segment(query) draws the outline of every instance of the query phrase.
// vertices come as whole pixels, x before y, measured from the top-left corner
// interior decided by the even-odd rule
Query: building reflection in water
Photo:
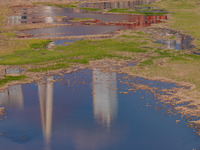
[[[32,9],[23,7],[21,8],[13,8],[13,10],[15,13],[11,16],[8,17],[8,23],[13,24],[22,24],[20,23],[26,24],[43,23],[47,23],[51,24],[55,22],[55,21],[54,17],[50,16],[54,14],[53,8],[50,6],[45,6],[40,10],[42,10],[41,15],[44,14],[48,14],[48,16],[42,16],[34,15],[34,11],[38,12],[37,8],[35,11],[32,7]]]
[[[21,85],[11,85],[13,86],[9,86],[9,88],[4,90],[4,92],[0,92],[0,105],[11,107],[14,107],[18,109],[23,109],[24,105],[24,103],[22,89]],[[4,73],[4,74],[9,75],[14,74],[18,74],[20,72],[19,69],[6,69]]]
[[[105,2],[107,1],[101,2],[89,1],[86,3],[81,4],[81,7],[86,8],[102,9],[133,9],[138,5],[150,4],[159,1],[157,0],[134,0],[130,1],[124,0],[126,1],[122,1],[110,0],[112,1],[109,1]]]
[[[54,23],[54,19],[51,15],[55,14],[54,13],[54,11],[53,7],[49,6],[44,6],[43,9],[43,13],[46,14],[50,15],[44,18],[44,23]]]
[[[22,17],[20,13],[19,15],[15,14],[17,15],[9,16],[8,21],[8,23],[18,24],[22,22],[21,21]]]
[[[190,49],[194,47],[190,44],[192,40],[192,38],[186,35],[177,33],[176,34],[168,33],[171,31],[165,31],[161,33],[156,34],[158,35],[157,37],[162,37],[159,39],[158,38],[156,42],[160,44],[164,44],[166,49],[173,49],[177,50]],[[172,37],[171,39],[167,39],[161,38],[164,37]]]
[[[53,23],[54,21],[53,17],[45,17],[45,23]]]
[[[94,116],[98,123],[109,128],[112,120],[113,121],[116,118],[117,114],[117,88],[116,73],[112,72],[101,72],[101,71],[97,69],[93,69],[93,94],[94,92],[93,99],[93,104]]]
[[[51,136],[52,132],[52,122],[53,104],[53,81],[52,83],[53,77],[48,77],[45,83],[39,83],[38,86],[39,99],[41,115],[42,124],[43,136],[45,141],[46,149],[50,149]]]
[[[130,29],[132,29],[140,27],[147,27],[154,23],[159,23],[163,22],[163,21],[168,19],[168,16],[167,15],[159,16],[154,15],[154,16],[137,15],[136,15],[132,16],[129,16],[127,20],[129,22],[134,24],[127,24],[126,26]]]

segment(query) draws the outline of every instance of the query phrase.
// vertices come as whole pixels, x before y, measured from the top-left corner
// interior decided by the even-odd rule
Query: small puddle
[[[200,55],[200,52],[198,50],[197,52],[193,52],[193,54],[198,55]]]
[[[164,44],[166,49],[185,50],[189,50],[195,47],[196,46],[191,45],[192,40],[193,40],[190,36],[178,33],[172,30],[163,29],[162,31],[156,34],[157,38],[156,39],[157,41],[156,42],[160,44]],[[166,39],[161,39],[164,38]]]
[[[23,70],[19,67],[9,67],[11,68],[4,69],[1,73],[5,75],[19,74],[23,72]]]
[[[60,45],[64,46],[69,45],[69,44],[79,40],[82,40],[80,39],[64,39],[62,40],[58,40],[54,41],[55,45]]]
[[[191,128],[187,128],[182,119],[180,121],[180,116],[170,116],[165,112],[166,104],[158,103],[152,91],[145,89],[129,90],[137,87],[132,85],[146,85],[152,88],[165,89],[173,88],[176,84],[146,80],[142,78],[128,76],[125,74],[120,74],[113,72],[106,72],[95,68],[90,70],[90,69],[81,70],[67,74],[64,76],[49,77],[37,83],[32,84],[18,85],[11,86],[3,92],[0,93],[0,110],[1,114],[0,127],[0,142],[2,149],[28,150],[58,150],[66,149],[75,150],[85,149],[90,150],[107,150],[136,149],[145,150],[149,149],[158,150],[180,149],[182,150],[195,149],[200,146],[198,136],[193,133]],[[59,80],[56,82],[51,82],[55,79]]]
[[[59,45],[64,46],[68,45],[76,41],[80,40],[82,39],[64,39],[60,40],[57,40],[50,42],[47,46],[48,49],[50,49],[56,45],[59,46]]]

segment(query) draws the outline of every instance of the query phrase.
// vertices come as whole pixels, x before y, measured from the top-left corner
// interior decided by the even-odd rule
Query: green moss
[[[200,55],[188,54],[185,54],[181,55],[189,58],[192,58],[196,60],[200,60]]]
[[[107,12],[116,13],[121,13],[136,14],[151,15],[164,15],[168,13],[162,10],[158,10],[161,12],[154,12],[153,13],[154,9],[112,9]]]
[[[40,41],[37,43],[30,44],[30,48],[33,49],[45,49],[47,45],[51,42],[50,40],[46,40],[44,41]]]
[[[35,65],[39,64],[43,65],[44,64],[48,66],[40,68],[29,70],[30,71],[45,71],[63,68],[65,68],[69,66],[73,63],[87,64],[90,60],[97,60],[107,58],[130,59],[131,57],[122,56],[115,53],[118,52],[123,52],[144,53],[148,51],[147,47],[146,49],[141,47],[148,44],[147,42],[137,38],[143,36],[139,34],[140,35],[135,35],[131,35],[131,41],[129,36],[119,37],[115,39],[93,40],[80,40],[73,43],[67,46],[55,46],[51,51],[46,48],[46,46],[51,40],[38,40],[33,43],[33,41],[29,42],[29,47],[16,51],[12,54],[4,55],[0,61],[0,65],[14,65],[35,64]]]
[[[168,39],[176,39],[176,36],[172,36]]]
[[[152,12],[148,11],[150,12],[146,11],[147,12],[143,11],[136,11],[138,12],[134,12],[138,14],[149,15],[164,15],[168,13],[165,12]]]
[[[12,38],[16,36],[16,34],[12,32],[2,32],[4,33],[0,33],[0,36],[3,36],[5,38]]]
[[[65,63],[61,63],[59,64],[51,65],[46,67],[36,68],[30,69],[27,71],[34,72],[45,72],[53,70],[61,69],[65,69],[69,67],[69,64]]]
[[[87,21],[93,21],[95,19],[89,18],[74,18],[74,19],[69,21],[74,22]]]
[[[14,81],[19,81],[23,80],[27,78],[25,75],[13,76],[4,75],[4,79],[0,79],[0,86],[2,86],[9,82]]]
[[[131,13],[135,13],[135,11],[129,11],[129,9],[112,9],[107,12],[118,13],[129,13],[127,12]]]
[[[140,66],[152,65],[153,63],[153,58],[140,62],[140,63],[139,67]]]
[[[187,62],[185,61],[190,61],[190,60],[185,58],[180,55],[179,56],[175,56],[170,59],[171,62],[182,61]]]
[[[102,9],[89,8],[79,8],[87,11],[100,11]]]

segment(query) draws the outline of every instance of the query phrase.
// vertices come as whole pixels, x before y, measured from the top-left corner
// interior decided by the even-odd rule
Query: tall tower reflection
[[[52,121],[53,103],[53,81],[52,83],[53,77],[49,77],[46,81],[45,83],[39,83],[38,86],[39,100],[40,104],[41,118],[42,122],[43,136],[45,140],[46,148],[46,149],[50,149],[50,144],[52,129]]]
[[[94,116],[95,118],[98,122],[100,124],[103,126],[107,126],[109,129],[111,122],[111,121],[115,119],[117,115],[117,89],[116,91],[117,86],[116,77],[116,73],[106,72],[102,72],[99,70],[95,68],[94,70],[93,68],[93,94],[94,92],[93,98],[93,102]]]
[[[12,107],[15,107],[19,109],[23,109],[24,105],[24,103],[22,89],[21,85],[11,85],[13,86],[9,86],[9,88],[5,90],[3,91],[5,92],[0,92],[0,105]],[[17,69],[6,69],[4,73],[4,74],[9,75],[14,74],[18,74],[20,71]]]
[[[54,22],[54,18],[52,16],[54,13],[53,8],[50,6],[45,6],[43,7],[44,9],[43,8],[44,14],[48,14],[50,16],[46,16],[44,20],[46,24],[47,23],[53,23]]]

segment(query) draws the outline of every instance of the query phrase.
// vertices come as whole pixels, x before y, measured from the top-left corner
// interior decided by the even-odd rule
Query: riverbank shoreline
[[[67,73],[75,71],[79,69],[96,67],[102,69],[109,69],[106,71],[113,71],[123,73],[148,79],[170,83],[175,83],[183,88],[175,88],[171,91],[167,91],[169,95],[158,95],[158,99],[162,102],[171,104],[172,105],[183,104],[185,105],[174,107],[178,112],[185,116],[200,117],[200,104],[198,101],[200,98],[200,86],[198,77],[199,73],[200,57],[192,54],[193,51],[197,51],[199,48],[199,35],[195,33],[195,29],[198,24],[198,20],[192,28],[187,28],[189,24],[188,24],[187,20],[182,20],[178,19],[183,10],[187,10],[195,4],[195,0],[189,2],[187,0],[188,6],[183,6],[184,2],[177,2],[174,0],[169,0],[170,4],[166,6],[164,1],[157,3],[157,6],[167,9],[171,14],[171,19],[167,23],[157,24],[147,28],[134,31],[128,31],[120,32],[113,37],[109,34],[105,35],[77,36],[71,37],[47,38],[43,39],[44,41],[56,39],[75,38],[85,38],[87,39],[82,41],[82,44],[87,44],[93,48],[98,48],[100,50],[104,50],[109,48],[109,50],[114,50],[118,47],[112,47],[108,44],[114,43],[119,45],[126,41],[133,41],[137,39],[141,45],[136,46],[133,52],[129,51],[110,51],[117,54],[113,56],[108,56],[107,51],[99,54],[103,54],[107,57],[97,58],[97,60],[93,60],[92,56],[87,56],[83,63],[77,63],[73,64],[71,60],[76,59],[77,62],[83,57],[82,54],[69,56],[70,61],[69,65],[64,58],[59,56],[57,60],[52,62],[47,61],[42,62],[38,61],[39,64],[26,64],[26,62],[21,65],[18,64],[14,65],[8,66],[8,68],[18,67],[22,67],[23,72],[19,74],[27,77],[25,81],[12,81],[0,87],[1,91],[9,86],[16,84],[24,84],[33,82],[37,82],[43,78],[54,75],[63,75]],[[156,28],[165,29],[172,29],[181,33],[190,35],[194,39],[192,42],[195,47],[191,51],[183,50],[177,51],[169,49],[163,49],[162,45],[157,44],[152,38],[152,34],[145,31],[152,28],[152,33],[156,32]],[[0,63],[6,65],[1,65],[2,70],[8,69],[6,63],[10,62],[8,57],[18,59],[14,56],[16,52],[16,48],[15,47],[12,53],[7,55],[8,60],[4,61],[0,61]],[[47,55],[48,51],[43,45],[32,49],[28,49],[29,44],[23,45],[27,49],[32,52],[41,48],[41,55]],[[73,50],[59,47],[56,52],[66,53],[67,55]],[[104,64],[109,63],[118,68],[117,70],[109,67],[104,68],[102,64]],[[43,68],[47,69],[45,72],[29,71],[34,68],[38,69]],[[87,49],[86,47],[82,47],[80,44],[75,42],[76,48],[79,49]],[[9,40],[14,39],[5,33],[1,38],[6,38]],[[191,124],[200,125],[199,120],[195,121],[191,121]],[[36,38],[30,38],[32,44],[34,44]],[[137,64],[134,66],[128,66],[129,62]],[[199,9],[198,5],[194,10],[194,14]],[[56,70],[48,70],[48,65],[51,67]],[[186,27],[181,24],[180,26],[181,21],[186,23]],[[177,6],[169,8],[172,4],[177,4]],[[8,29],[7,32],[12,32],[15,28],[13,29]],[[148,41],[148,45],[143,46],[145,41]],[[38,28],[44,28],[46,24],[43,26],[38,26]],[[179,4],[183,7],[178,8]],[[20,42],[25,41],[28,39],[24,39]],[[4,78],[3,73],[0,77]],[[169,36],[168,38],[173,38],[175,37]],[[22,27],[30,30],[30,28]],[[93,38],[97,38],[95,42]],[[1,57],[5,57],[3,53]],[[114,57],[116,58],[106,58],[108,57]],[[15,41],[13,45],[17,44]],[[104,47],[105,43],[108,45]],[[99,53],[94,56],[97,57]],[[174,11],[180,11],[177,13]],[[122,47],[126,49],[128,47]],[[56,66],[57,64],[62,66]],[[177,18],[177,23],[175,22]],[[109,39],[104,39],[106,37]],[[103,41],[102,43],[98,41]],[[66,69],[64,69],[66,64]],[[41,39],[40,37],[39,44]]]

